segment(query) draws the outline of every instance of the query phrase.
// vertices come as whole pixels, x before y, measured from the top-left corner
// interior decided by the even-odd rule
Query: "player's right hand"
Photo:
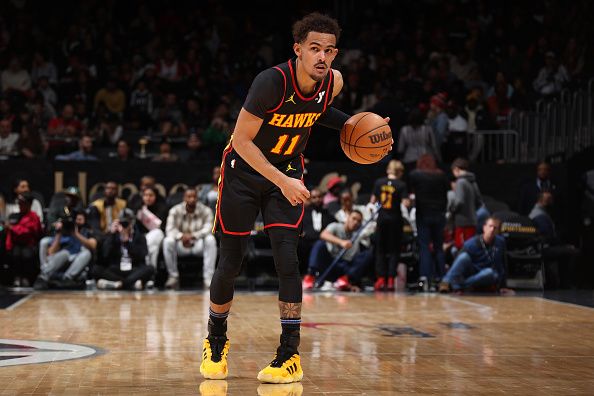
[[[305,203],[310,196],[309,192],[301,180],[293,178],[287,176],[283,182],[279,187],[284,196],[288,199],[290,203],[294,206]]]

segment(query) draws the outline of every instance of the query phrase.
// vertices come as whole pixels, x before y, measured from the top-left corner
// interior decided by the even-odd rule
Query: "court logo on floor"
[[[417,330],[411,327],[398,327],[394,326],[384,325],[377,328],[383,332],[384,332],[384,336],[395,337],[406,337],[427,338],[434,338],[434,336],[428,333]]]
[[[23,340],[7,339],[0,339],[0,367],[8,366],[44,363],[84,358],[92,356],[98,353],[96,349],[86,346],[53,342]]]

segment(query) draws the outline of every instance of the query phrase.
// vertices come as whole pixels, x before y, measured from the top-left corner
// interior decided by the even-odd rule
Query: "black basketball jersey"
[[[384,177],[377,180],[374,185],[373,193],[382,207],[380,213],[388,214],[392,216],[399,217],[401,216],[400,204],[402,199],[408,197],[406,184],[400,180],[396,179],[391,179],[387,177]]]
[[[251,113],[263,119],[263,123],[261,127],[253,141],[271,163],[280,163],[291,159],[299,155],[304,151],[309,135],[312,126],[326,109],[331,99],[333,88],[333,73],[331,69],[324,80],[316,85],[316,89],[313,94],[307,96],[301,93],[297,84],[295,59],[270,68],[260,73],[254,80],[243,107]]]

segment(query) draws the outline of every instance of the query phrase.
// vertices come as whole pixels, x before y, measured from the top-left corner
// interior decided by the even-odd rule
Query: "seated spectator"
[[[47,150],[47,145],[41,137],[39,129],[31,124],[24,124],[21,129],[21,134],[16,146],[18,154],[24,158],[31,159],[40,158],[44,157]]]
[[[20,213],[20,204],[18,200],[18,196],[24,193],[30,193],[31,191],[30,185],[27,179],[21,178],[15,178],[12,184],[13,202],[6,202],[6,212],[5,216],[8,218],[10,215]],[[43,210],[43,206],[37,198],[33,198],[31,210],[36,213],[41,222],[43,222],[44,216]]]
[[[73,161],[94,161],[98,160],[97,156],[94,154],[93,143],[93,139],[89,136],[83,136],[79,142],[79,150],[72,152],[68,154],[60,154],[55,157],[56,160]]]
[[[15,56],[10,61],[7,69],[2,72],[1,77],[1,82],[2,90],[5,92],[15,91],[23,94],[31,88],[31,79],[27,70],[22,67],[19,58]]]
[[[118,116],[110,113],[106,113],[101,117],[98,125],[94,132],[99,142],[104,145],[114,145],[118,143],[121,139],[123,135],[124,130],[121,122]]]
[[[36,261],[36,248],[42,233],[42,229],[40,220],[36,213],[31,210],[33,200],[33,196],[28,191],[18,195],[17,199],[20,210],[18,214],[13,214],[9,216],[7,224],[5,226],[7,230],[6,241],[6,251],[8,255],[8,260],[11,273],[14,278],[14,285],[26,287],[31,285],[35,279],[38,271],[38,265]]]
[[[55,84],[58,82],[57,71],[55,64],[46,58],[45,54],[41,51],[37,50],[33,56],[31,71],[31,79],[35,84],[40,78],[45,77],[50,84]]]
[[[167,93],[162,104],[154,110],[153,114],[153,118],[157,124],[161,124],[162,122],[167,121],[171,122],[173,127],[177,130],[181,124],[183,116],[181,111],[178,106],[177,101],[177,97],[175,93]]]
[[[323,205],[329,212],[333,217],[340,208],[340,193],[345,187],[343,179],[339,176],[334,176],[327,181],[326,189],[327,190],[323,197]]]
[[[550,214],[554,203],[554,197],[551,191],[544,191],[539,193],[537,201],[529,216],[536,227],[539,233],[543,238],[543,249],[542,253],[547,269],[546,279],[548,285],[552,285],[552,288],[559,286],[563,288],[570,288],[574,286],[575,282],[575,264],[579,254],[579,250],[572,245],[563,243],[558,236],[555,224]]]
[[[125,289],[142,290],[144,286],[153,276],[154,268],[146,263],[146,257],[148,253],[146,240],[143,234],[135,231],[135,215],[131,210],[126,209],[121,212],[119,217],[109,225],[109,233],[104,240],[100,250],[98,264],[93,267],[93,276],[97,281],[97,289]]]
[[[138,231],[145,235],[148,251],[147,261],[156,271],[159,251],[164,237],[164,232],[166,221],[168,214],[167,206],[163,200],[157,199],[160,196],[156,188],[149,186],[142,189],[142,200],[143,204],[141,208],[136,211],[137,225]]]
[[[179,285],[179,275],[177,263],[178,256],[203,256],[203,282],[205,287],[209,288],[214,272],[217,253],[216,241],[211,232],[214,217],[211,209],[197,201],[197,194],[195,189],[187,189],[184,194],[184,202],[174,206],[169,211],[166,228],[166,237],[163,243],[163,253],[169,276],[165,286],[169,289],[177,289]]]
[[[149,91],[145,80],[141,79],[136,84],[136,89],[131,93],[130,102],[130,114],[132,122],[134,125],[133,129],[139,130],[140,129],[148,129],[151,122],[150,118],[154,111],[153,102],[153,94]]]
[[[56,117],[50,120],[47,129],[48,136],[70,137],[75,136],[80,136],[84,129],[82,123],[77,119],[75,117],[74,107],[70,104],[66,104],[63,108],[61,117]]]
[[[476,227],[478,222],[476,213],[482,204],[482,198],[476,180],[475,175],[469,171],[469,164],[467,160],[459,158],[451,164],[452,173],[456,179],[454,187],[454,196],[449,209],[453,216],[455,229],[455,246],[459,249],[463,246],[464,242],[476,234]]]
[[[143,201],[143,193],[144,189],[149,187],[156,188],[156,179],[152,176],[146,175],[141,178],[139,184],[139,192],[136,193],[128,197],[128,208],[132,209],[135,213],[136,212],[141,209],[144,204]],[[163,202],[165,201],[161,194],[157,194],[157,201]]]
[[[45,102],[52,106],[54,109],[58,103],[58,98],[56,93],[52,87],[49,84],[48,78],[45,76],[41,76],[38,81],[36,89],[43,98]]]
[[[160,149],[159,154],[152,158],[152,162],[175,162],[179,161],[178,155],[172,152],[171,144],[166,139],[160,144],[159,149]]]
[[[129,161],[134,159],[134,154],[129,144],[126,140],[122,139],[118,139],[115,159],[122,162]]]
[[[19,138],[19,134],[12,132],[12,125],[11,121],[5,119],[0,121],[0,155],[5,156],[16,156],[18,153],[17,146]]]
[[[186,161],[207,161],[211,158],[209,150],[204,147],[200,138],[196,133],[191,133],[187,141],[187,145],[188,153],[186,157]]]
[[[315,243],[319,240],[321,232],[331,223],[335,220],[322,205],[322,192],[317,188],[311,188],[308,203],[305,207],[300,238],[298,246],[298,254],[300,266],[300,272],[305,273],[308,267],[310,251]]]
[[[208,126],[207,117],[201,110],[200,104],[197,98],[192,97],[187,100],[186,105],[186,109],[181,126],[182,132],[185,134],[192,133],[201,134],[205,129]]]
[[[354,203],[353,196],[351,192],[345,189],[340,195],[340,208],[335,214],[334,216],[337,222],[345,223],[350,213],[355,210],[360,211],[363,215],[363,221],[367,220],[371,217],[371,213],[366,208],[366,206],[362,205],[355,205]]]
[[[310,254],[308,272],[303,281],[303,290],[311,290],[314,286],[316,277],[323,273],[344,249],[344,253],[327,278],[330,282],[335,279],[334,286],[337,290],[348,291],[360,291],[360,282],[362,277],[369,268],[373,259],[372,251],[363,247],[361,243],[362,239],[369,236],[362,231],[354,241],[353,238],[362,225],[363,215],[360,211],[356,210],[349,213],[346,223],[333,222],[321,232],[320,239],[313,246]]]
[[[59,287],[73,287],[78,285],[85,280],[80,278],[84,270],[88,267],[92,260],[93,254],[97,247],[97,241],[94,237],[91,229],[86,222],[86,213],[83,211],[75,214],[75,217],[69,217],[57,222],[55,226],[55,234],[47,250],[48,256],[34,285],[35,290],[44,290],[48,288],[53,275],[63,269],[67,269],[55,285]]]
[[[112,181],[108,181],[105,186],[103,198],[98,199],[91,203],[89,215],[89,223],[97,234],[106,233],[110,231],[110,225],[119,218],[120,214],[126,207],[126,201],[118,197],[117,196],[118,187],[116,182]]]
[[[528,215],[533,208],[537,201],[537,198],[540,193],[547,191],[556,195],[557,191],[557,186],[551,177],[551,166],[545,161],[538,163],[536,171],[536,178],[531,178],[523,182],[520,189],[520,195],[518,205],[519,213],[523,215]]]
[[[102,104],[109,113],[121,118],[121,116],[126,106],[126,97],[124,91],[118,88],[116,79],[110,78],[104,88],[99,89],[94,98],[94,108],[96,112]]]
[[[545,54],[545,64],[541,69],[536,79],[534,80],[533,85],[534,90],[543,96],[553,96],[560,93],[563,88],[569,81],[569,75],[565,67],[559,64],[555,52],[550,51]]]
[[[506,253],[505,239],[498,235],[501,224],[500,220],[494,217],[489,217],[483,228],[483,234],[475,236],[464,242],[463,248],[454,261],[452,266],[443,278],[438,291],[446,293],[450,291],[461,291],[471,289],[491,289],[507,292],[504,288],[506,280],[506,267],[505,263]]]
[[[207,206],[216,214],[216,206],[218,198],[218,186],[219,180],[221,173],[221,169],[219,165],[212,167],[211,183],[202,184],[198,186],[198,198],[200,202]]]

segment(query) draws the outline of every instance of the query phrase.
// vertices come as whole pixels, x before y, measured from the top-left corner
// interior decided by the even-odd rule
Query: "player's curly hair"
[[[302,43],[306,39],[309,32],[315,32],[331,34],[335,35],[337,43],[339,39],[341,30],[337,21],[329,16],[317,12],[313,12],[305,16],[301,19],[293,24],[292,32],[295,43]]]

